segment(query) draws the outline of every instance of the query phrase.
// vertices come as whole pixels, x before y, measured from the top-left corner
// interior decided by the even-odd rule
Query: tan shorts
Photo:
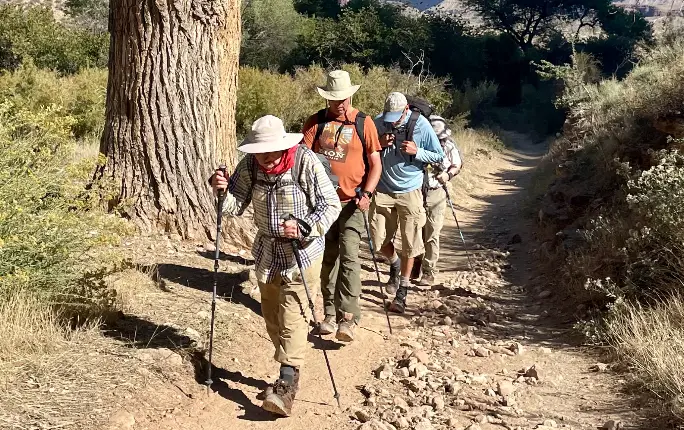
[[[406,257],[413,258],[423,253],[424,247],[422,236],[422,229],[426,222],[426,213],[423,204],[422,190],[418,189],[407,193],[386,193],[377,192],[374,198],[370,209],[371,225],[371,234],[375,248],[380,249],[391,242],[398,228],[401,236],[401,254]]]

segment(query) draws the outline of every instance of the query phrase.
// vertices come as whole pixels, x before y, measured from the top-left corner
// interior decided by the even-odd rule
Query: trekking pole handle
[[[227,168],[225,164],[220,164],[217,170],[222,172],[224,179],[226,176],[226,172]],[[217,191],[219,199],[221,199],[224,195],[224,191],[219,189]]]
[[[296,221],[301,237],[308,237],[312,231],[312,227],[308,223],[303,220],[298,218],[291,214],[287,214],[280,218],[284,221],[292,221],[292,220]],[[297,239],[292,239],[295,240]]]

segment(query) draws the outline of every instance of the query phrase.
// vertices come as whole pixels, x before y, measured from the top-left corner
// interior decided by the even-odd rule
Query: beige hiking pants
[[[440,234],[444,224],[445,214],[447,209],[446,194],[443,188],[437,188],[439,189],[429,190],[427,196],[427,221],[423,229],[423,235],[425,246],[425,253],[422,262],[422,268],[424,273],[428,273],[434,275],[439,257],[440,245]]]
[[[271,283],[259,283],[261,294],[261,307],[267,330],[275,349],[274,359],[282,364],[295,367],[299,367],[303,365],[305,353],[308,347],[307,342],[309,323],[312,319],[304,286],[298,276],[296,282],[285,283],[280,275],[276,275]],[[311,295],[314,302],[320,288],[321,256],[303,271]]]

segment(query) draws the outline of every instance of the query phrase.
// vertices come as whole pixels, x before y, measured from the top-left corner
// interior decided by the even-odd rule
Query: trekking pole
[[[213,384],[212,377],[212,364],[213,342],[214,330],[215,314],[217,290],[218,275],[220,251],[219,247],[222,223],[223,203],[225,198],[225,194],[222,190],[218,190],[217,215],[217,230],[215,242],[214,270],[213,289],[211,308],[210,339],[208,358],[207,380],[204,382],[207,386],[207,394],[209,394],[211,385]],[[224,165],[220,165],[218,169],[222,172],[225,178],[226,166]]]
[[[337,389],[327,353],[326,349],[323,345],[323,339],[320,330],[320,324],[316,318],[314,305],[304,274],[303,265],[299,254],[300,246],[300,242],[296,239],[292,239],[291,242],[293,248],[294,254],[308,301],[315,327],[322,345],[322,349],[333,388],[334,392],[334,397],[336,400],[339,408],[341,408],[340,399],[340,395]],[[282,217],[284,221],[293,220],[297,221],[299,226],[300,221],[291,214]]]
[[[392,332],[392,329],[389,316],[388,309],[385,297],[384,289],[381,281],[380,276],[377,260],[376,259],[374,247],[370,231],[368,220],[366,216],[366,213],[362,211],[366,231],[368,236],[369,246],[374,265],[377,278],[380,287],[383,303],[383,308],[385,312],[389,330],[391,336]],[[360,187],[355,189],[358,198],[360,199],[362,191]]]
[[[471,260],[470,253],[467,246],[461,229],[457,218],[456,213],[451,200],[448,189],[446,184],[443,184],[442,187],[446,194],[446,198],[448,203],[450,207],[458,229],[460,236],[462,240],[468,261],[469,266],[472,272],[473,266]]]

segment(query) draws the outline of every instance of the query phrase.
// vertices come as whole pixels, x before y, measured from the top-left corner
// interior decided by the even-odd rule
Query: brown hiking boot
[[[257,393],[256,399],[261,401],[265,400],[267,396],[271,394],[273,391],[273,387],[272,385],[268,385],[265,389],[258,394]]]
[[[297,391],[298,392],[299,372],[297,369],[293,383],[280,379],[279,379],[273,384],[271,392],[267,394],[262,406],[262,408],[277,415],[286,416],[290,416]]]
[[[319,324],[318,332],[322,335],[328,335],[334,333],[337,326],[335,322],[335,316],[326,316],[324,320]]]
[[[345,313],[345,317],[340,322],[337,331],[336,335],[336,339],[345,342],[352,342],[354,339],[354,330],[357,325],[353,318],[353,314],[349,313]]]

